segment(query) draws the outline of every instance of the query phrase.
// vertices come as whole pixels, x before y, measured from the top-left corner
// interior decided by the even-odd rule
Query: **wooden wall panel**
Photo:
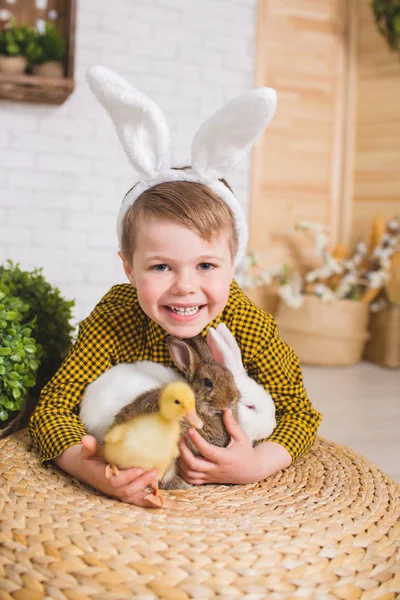
[[[377,31],[370,6],[369,0],[357,0],[358,17],[357,22],[357,86],[354,190],[352,210],[353,214],[351,236],[353,243],[357,238],[368,236],[371,220],[378,216],[389,218],[400,213],[400,62],[398,54],[390,52],[385,40]]]
[[[340,185],[342,166],[344,94],[344,75],[346,68],[346,0],[259,0],[256,75],[256,86],[269,85],[278,91],[278,106],[275,118],[255,150],[253,160],[251,200],[249,213],[250,247],[256,249],[263,263],[268,265],[290,260],[284,233],[293,222],[304,218],[332,225],[333,236],[337,236],[338,218],[338,206],[341,192]]]
[[[303,236],[299,240],[284,233],[292,223],[303,218],[326,223],[330,228],[332,244],[343,241],[351,246],[360,238],[368,239],[371,223],[377,215],[389,218],[400,213],[400,64],[398,55],[389,51],[385,39],[377,32],[369,0],[259,0],[256,69],[256,85],[268,85],[276,88],[278,93],[278,109],[273,122],[254,152],[249,220],[250,230],[250,248],[257,250],[263,265],[280,264],[285,261],[301,263],[310,258],[308,249],[293,254],[293,241],[297,247],[303,245]]]

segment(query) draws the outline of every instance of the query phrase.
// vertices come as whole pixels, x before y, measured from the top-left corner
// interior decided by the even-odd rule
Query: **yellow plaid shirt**
[[[129,283],[115,286],[106,294],[93,311],[80,325],[78,338],[67,357],[55,375],[43,390],[37,407],[30,420],[29,428],[31,437],[41,454],[42,462],[54,459],[69,447],[80,442],[85,430],[79,418],[79,405],[85,387],[114,364],[147,360],[174,366],[165,343],[166,331],[143,312],[139,305],[136,292]],[[310,449],[322,416],[312,407],[303,385],[302,374],[296,355],[279,337],[274,319],[252,303],[234,280],[226,307],[200,334],[205,336],[209,328],[224,321],[235,337],[241,349],[244,366],[251,377],[266,388],[274,400],[276,408],[277,425],[269,440],[283,445],[292,456],[293,462]]]

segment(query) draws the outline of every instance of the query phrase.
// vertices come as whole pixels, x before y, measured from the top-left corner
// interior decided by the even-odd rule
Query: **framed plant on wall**
[[[389,46],[392,51],[400,52],[400,0],[372,0],[371,5],[377,26],[380,32],[386,39]]]

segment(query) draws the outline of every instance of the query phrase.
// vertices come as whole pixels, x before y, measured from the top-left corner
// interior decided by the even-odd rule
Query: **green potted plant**
[[[63,77],[64,71],[63,60],[65,56],[66,48],[66,43],[55,28],[47,22],[43,31],[37,33],[35,42],[28,47],[26,55],[28,60],[32,67],[32,72],[36,75],[47,77]]]
[[[0,290],[15,297],[19,297],[29,308],[25,315],[24,325],[35,319],[35,327],[34,336],[42,352],[35,385],[31,394],[36,398],[45,384],[49,381],[60,365],[72,345],[74,328],[71,324],[73,301],[67,301],[61,295],[59,289],[51,286],[42,274],[42,269],[35,269],[31,271],[22,271],[18,265],[8,261],[6,266],[0,264]]]
[[[31,335],[35,320],[28,322],[26,316],[29,312],[29,307],[20,299],[0,291],[0,437],[4,437],[16,430],[24,412],[28,394],[28,389],[33,387],[36,382],[36,374],[39,364],[40,351],[35,340]]]
[[[372,0],[371,5],[374,14],[377,27],[380,32],[386,39],[390,49],[394,51],[400,52],[400,4],[399,0]]]
[[[4,29],[0,31],[0,72],[14,75],[24,73],[28,63],[26,56],[27,47],[33,44],[35,37],[35,29],[24,25],[19,27],[13,26]]]

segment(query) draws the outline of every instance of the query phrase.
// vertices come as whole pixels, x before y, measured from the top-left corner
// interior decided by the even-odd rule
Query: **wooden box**
[[[369,361],[376,363],[382,366],[396,368],[400,367],[400,305],[390,305],[387,309],[371,314],[369,323],[370,337],[365,349],[364,358]]]
[[[279,333],[282,338],[294,351],[302,364],[307,364],[325,366],[346,366],[358,363],[361,358],[365,343],[368,337],[367,329],[369,312],[368,304],[353,300],[342,300],[329,303],[321,301],[318,297],[311,295],[305,295],[303,305],[297,308],[288,307],[284,302],[280,303],[276,317]]]
[[[76,0],[48,0],[44,2],[45,8],[37,8],[35,0],[24,0],[11,4],[5,0],[0,0],[0,8],[9,10],[15,19],[17,26],[25,24],[33,26],[40,19],[51,23],[66,40],[67,44],[66,56],[64,60],[64,77],[49,78],[36,76],[28,74],[18,75],[12,75],[0,73],[0,98],[11,100],[55,104],[62,104],[74,89],[74,64],[75,42],[76,12]],[[57,17],[53,19],[48,16],[56,13]]]

